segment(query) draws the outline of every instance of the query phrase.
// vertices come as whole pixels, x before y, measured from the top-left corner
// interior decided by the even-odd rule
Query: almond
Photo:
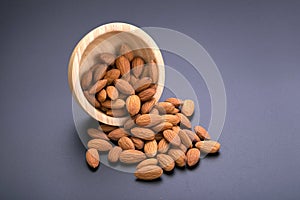
[[[92,82],[92,79],[93,75],[91,70],[89,70],[83,74],[81,80],[81,85],[82,89],[88,89]]]
[[[116,146],[110,150],[108,154],[108,158],[107,156],[109,162],[114,163],[118,162],[121,151],[122,153],[122,148],[118,146]]]
[[[145,166],[135,171],[135,173],[134,173],[137,178],[143,180],[153,180],[158,178],[162,175],[163,171],[159,166],[155,165],[147,165],[149,166]]]
[[[187,152],[187,147],[181,143],[179,147],[175,147],[178,148],[185,153]]]
[[[108,100],[107,100],[101,103],[102,106],[106,108],[113,109],[120,109],[124,107],[125,105],[125,101],[121,99],[118,99],[114,101]]]
[[[175,165],[175,163],[171,156],[164,154],[158,154],[157,157],[158,162],[160,167],[164,170],[166,171],[170,171],[174,169]]]
[[[184,115],[182,113],[178,113],[176,114],[180,119],[180,125],[182,125],[188,128],[191,128],[191,123],[189,119]]]
[[[154,106],[156,102],[156,100],[157,99],[153,98],[148,101],[143,103],[142,107],[141,108],[141,112],[142,114],[146,114],[150,112]]]
[[[181,130],[179,126],[173,126],[172,129],[176,134],[178,134],[180,130]]]
[[[102,89],[97,95],[97,97],[98,101],[102,103],[103,102],[106,100],[107,94],[105,89]]]
[[[120,70],[121,75],[122,75],[126,74],[130,72],[130,63],[128,59],[124,56],[121,56],[116,59],[116,63],[115,63],[117,68]]]
[[[157,83],[158,79],[158,69],[156,64],[153,60],[148,64],[149,70],[148,68],[149,72],[148,70],[149,75],[153,81],[153,83]]]
[[[188,117],[192,115],[194,112],[194,102],[191,100],[185,100],[183,103],[181,110],[181,111],[184,115]]]
[[[113,126],[105,124],[100,124],[102,125],[99,125],[98,129],[101,131],[106,132],[110,132],[118,128],[117,126]]]
[[[192,142],[199,142],[200,140],[200,138],[196,135],[197,134],[192,131],[187,129],[183,129],[183,132],[184,130],[187,135],[188,135]]]
[[[122,109],[110,109],[106,111],[106,115],[116,117],[122,117],[126,115],[128,115],[128,113],[126,109],[124,108],[120,108]]]
[[[115,55],[114,55],[110,53],[101,53],[99,56],[100,60],[108,65],[113,65],[115,61]]]
[[[92,138],[97,139],[101,139],[109,141],[109,139],[105,133],[97,129],[93,128],[89,128],[87,131],[88,135]]]
[[[86,160],[89,166],[93,168],[97,168],[99,166],[100,160],[99,154],[97,150],[93,148],[89,149],[88,149],[86,153]]]
[[[186,155],[187,161],[187,165],[191,167],[195,165],[199,162],[200,157],[200,153],[199,149],[195,148],[190,148],[192,149],[189,149]]]
[[[180,112],[181,111],[177,108],[176,108],[169,114],[175,114]]]
[[[131,133],[136,137],[141,138],[139,139],[149,140],[153,140],[155,138],[155,134],[151,129],[145,128],[136,127],[131,129]]]
[[[135,122],[138,126],[149,127],[154,126],[162,122],[163,120],[163,119],[160,115],[148,114],[143,114],[139,116],[138,116],[135,121]]]
[[[152,83],[152,79],[148,77],[144,77],[140,79],[135,82],[134,88],[136,92],[140,92],[148,88],[149,88]]]
[[[153,141],[147,141],[144,146],[144,151],[147,157],[154,157],[157,153],[157,144],[156,140],[151,140]]]
[[[126,107],[130,115],[133,116],[139,113],[141,105],[141,103],[140,98],[136,95],[132,95],[128,97],[126,101]]]
[[[130,134],[123,128],[118,128],[114,130],[109,133],[108,136],[111,140],[115,140],[116,141],[120,139],[120,138],[124,136],[128,136]]]
[[[130,61],[132,61],[134,57],[134,54],[130,47],[129,48],[128,44],[125,43],[121,45],[120,48],[119,52],[121,56],[122,55],[124,56]]]
[[[158,109],[154,108],[148,113],[150,114],[154,114],[159,115],[159,113]]]
[[[178,116],[169,114],[164,115],[162,116],[164,120],[165,121],[170,123],[174,125],[175,126],[180,122],[180,118]]]
[[[135,92],[132,86],[126,81],[122,79],[116,79],[115,82],[115,87],[121,92],[128,95],[132,95],[136,93]]]
[[[107,85],[110,85],[112,82],[120,77],[120,70],[116,69],[112,69],[108,71],[107,71],[105,76],[104,79],[107,79]]]
[[[170,143],[175,146],[179,146],[181,143],[180,137],[175,132],[171,130],[165,130],[164,132],[163,130],[163,135],[166,140]]]
[[[133,143],[131,139],[125,136],[121,137],[118,141],[118,145],[124,150],[135,149],[134,143]]]
[[[107,80],[105,79],[101,80],[100,80],[95,83],[89,90],[89,94],[95,94],[101,90],[106,86]]]
[[[136,167],[136,169],[139,169],[146,166],[151,165],[157,165],[158,164],[158,160],[154,158],[151,158],[144,160],[139,163]]]
[[[178,107],[183,104],[183,101],[181,99],[175,98],[169,98],[164,101],[171,103],[176,107]]]
[[[137,163],[145,159],[146,159],[146,155],[141,151],[137,150],[125,150],[120,153],[119,159],[122,163],[129,164]]]
[[[172,113],[172,112],[175,108],[175,107],[172,103],[166,102],[159,102],[157,105],[157,109],[158,109],[160,113]]]
[[[118,90],[113,86],[108,86],[106,89],[107,96],[112,100],[116,100],[118,98],[119,94]]]
[[[100,103],[98,101],[95,97],[94,95],[89,94],[89,92],[88,91],[84,91],[84,95],[90,104],[95,107],[98,108],[100,107]]]
[[[195,126],[194,129],[195,133],[199,136],[200,139],[205,140],[210,140],[211,138],[209,134],[204,127],[200,126]]]
[[[170,129],[174,126],[170,123],[168,122],[161,122],[161,123],[157,125],[152,127],[152,130],[157,133],[161,131],[168,130],[166,129]]]
[[[132,128],[136,125],[135,122],[135,120],[131,118],[129,118],[124,124],[124,126],[123,124],[124,129],[128,130]]]
[[[180,138],[181,142],[185,147],[190,148],[192,147],[192,142],[188,135],[187,135],[185,131],[181,130],[180,130],[178,134],[178,135]]]
[[[170,146],[168,142],[164,138],[160,140],[158,144],[158,152],[161,153],[165,153],[169,150],[169,146]]]
[[[144,90],[138,94],[138,95],[143,102],[146,101],[150,100],[155,94],[156,93],[156,89],[151,88],[147,88],[149,89]]]
[[[133,87],[139,79],[137,78],[133,75],[131,75],[130,78],[130,83]]]
[[[185,154],[182,150],[178,149],[171,149],[168,151],[168,155],[172,157],[172,158],[175,162],[177,166],[181,167],[185,166],[186,158]]]
[[[112,146],[108,141],[100,139],[93,139],[89,141],[87,145],[89,149],[90,148],[93,148],[98,150],[99,151],[104,151],[102,152],[108,151],[113,148],[112,147]]]
[[[96,68],[94,69],[93,78],[94,82],[95,82],[102,79],[104,77],[108,67],[106,64],[97,64],[92,68]]]
[[[132,72],[135,77],[139,77],[141,74],[142,73],[145,62],[144,61],[141,57],[135,57],[132,61],[131,66],[132,64]]]
[[[215,141],[209,140],[204,140],[206,141],[201,141],[196,143],[195,146],[196,147],[202,151],[206,153],[215,153],[219,151],[220,147],[220,143],[219,143]]]
[[[142,140],[139,138],[135,137],[131,137],[132,142],[133,142],[136,149],[143,149],[144,148],[144,144],[143,140]]]

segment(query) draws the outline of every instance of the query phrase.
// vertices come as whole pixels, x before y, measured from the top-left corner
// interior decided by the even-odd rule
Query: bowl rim
[[[131,24],[120,22],[113,22],[111,23],[105,24],[97,27],[93,29],[81,38],[81,39],[74,48],[69,60],[68,71],[68,79],[70,90],[73,96],[82,109],[90,116],[99,121],[103,123],[115,126],[119,126],[123,125],[125,121],[129,118],[128,116],[124,117],[115,117],[109,116],[95,108],[90,104],[84,96],[83,92],[80,85],[80,81],[79,77],[75,78],[74,76],[79,76],[80,61],[83,53],[92,41],[100,36],[109,32],[113,32],[117,31],[122,32],[129,32],[135,36],[141,39],[148,46],[154,49],[155,47],[155,51],[152,51],[154,55],[157,65],[159,65],[158,70],[158,78],[157,89],[154,98],[158,101],[162,94],[164,86],[165,80],[165,74],[164,61],[160,50],[154,40],[144,31],[140,28]],[[82,96],[85,98],[79,98],[78,96]],[[79,83],[79,89],[77,88]]]

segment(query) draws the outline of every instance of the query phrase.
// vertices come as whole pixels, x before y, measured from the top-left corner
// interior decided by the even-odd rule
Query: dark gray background
[[[300,1],[193,1],[189,2],[159,1],[70,1],[12,1],[6,0],[0,2],[0,23],[1,27],[0,48],[0,58],[1,66],[0,81],[1,101],[0,105],[1,125],[0,154],[1,158],[0,171],[0,199],[6,199],[179,199],[186,198],[209,199],[300,199],[300,158],[299,154],[300,84]],[[173,176],[164,175],[161,181],[151,183],[137,182],[133,175],[119,172],[103,166],[96,172],[92,172],[87,168],[84,158],[85,150],[76,133],[72,115],[71,95],[67,82],[67,70],[68,60],[74,46],[82,36],[95,27],[113,21],[124,21],[140,26],[155,26],[169,28],[182,32],[192,37],[204,46],[216,62],[223,77],[226,88],[228,101],[228,110],[225,127],[220,138],[222,148],[219,156],[204,159],[195,170],[176,170]],[[189,68],[175,56],[165,53],[166,64],[177,66],[179,62],[183,68]],[[193,83],[198,84],[196,78],[190,78]]]

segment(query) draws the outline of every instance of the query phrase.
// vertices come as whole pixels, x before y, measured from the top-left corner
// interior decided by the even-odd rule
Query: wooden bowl
[[[157,65],[159,74],[158,75],[157,90],[154,98],[158,101],[161,96],[164,86],[165,73],[164,62],[159,48],[150,36],[138,27],[124,23],[109,23],[96,28],[83,37],[74,49],[69,61],[68,73],[69,85],[73,95],[81,107],[93,118],[103,123],[116,126],[122,125],[129,117],[124,117],[118,118],[109,116],[97,109],[89,103],[85,97],[80,84],[80,76],[96,63],[95,56],[100,53],[109,52],[117,55],[116,49],[123,43],[126,43],[134,49],[135,55],[143,57],[147,63],[152,59]]]

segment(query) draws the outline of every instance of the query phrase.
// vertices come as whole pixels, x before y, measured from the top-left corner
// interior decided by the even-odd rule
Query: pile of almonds
[[[106,152],[109,163],[137,164],[135,175],[138,179],[145,180],[151,180],[159,178],[164,171],[168,172],[173,170],[175,166],[182,167],[187,166],[191,167],[196,165],[199,161],[200,157],[200,153],[215,153],[219,151],[221,145],[217,142],[212,140],[208,132],[201,126],[195,126],[193,130],[190,120],[194,112],[194,102],[191,100],[183,100],[176,98],[169,98],[162,102],[158,102],[153,97],[156,92],[158,74],[157,67],[154,61],[146,63],[143,58],[135,56],[127,44],[122,44],[119,50],[119,57],[108,53],[100,54],[99,59],[100,63],[92,67],[81,76],[81,85],[84,93],[88,101],[96,108],[108,115],[116,117],[130,116],[123,126],[119,127],[105,124],[100,124],[98,128],[91,128],[87,130],[90,139],[87,145],[86,160],[90,167],[97,168],[100,162],[100,157],[99,152]]]

